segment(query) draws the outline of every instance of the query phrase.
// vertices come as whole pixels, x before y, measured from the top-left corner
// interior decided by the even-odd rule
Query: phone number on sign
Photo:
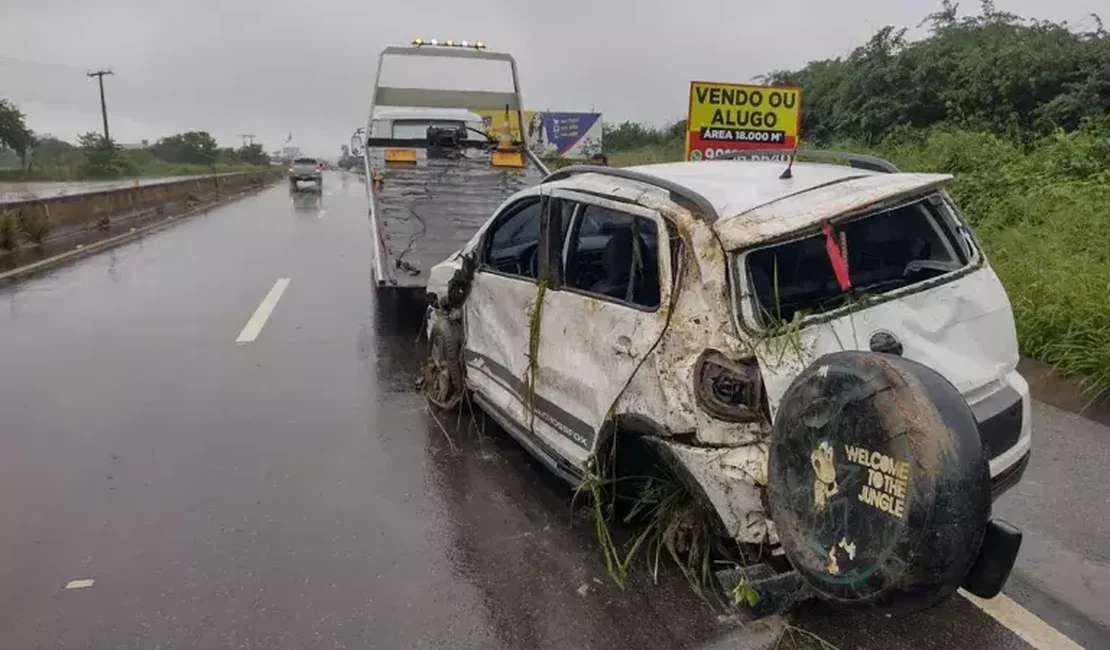
[[[733,154],[746,158],[756,158],[760,160],[780,160],[785,161],[789,159],[790,151],[785,151],[781,154],[762,154],[758,156],[746,156],[743,149],[705,148],[707,149],[696,149],[690,152],[690,160],[710,160],[724,155]]]

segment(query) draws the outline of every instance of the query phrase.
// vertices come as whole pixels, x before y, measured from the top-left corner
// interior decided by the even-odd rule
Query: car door
[[[540,235],[541,196],[528,196],[505,206],[491,223],[477,247],[478,262],[464,310],[466,338],[465,365],[468,386],[493,407],[495,418],[510,420],[502,423],[508,428],[524,422],[524,380],[527,363],[529,322],[528,309],[537,296],[538,254]]]
[[[545,292],[538,335],[535,407],[536,433],[577,468],[582,468],[596,448],[599,433],[617,399],[665,330],[671,292],[671,259],[667,223],[657,212],[638,206],[565,190],[556,190],[552,210],[556,220],[572,215],[570,224],[552,223],[552,232],[563,232],[563,266],[553,271],[554,285]]]

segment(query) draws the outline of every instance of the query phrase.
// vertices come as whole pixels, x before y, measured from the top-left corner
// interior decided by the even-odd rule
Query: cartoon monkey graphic
[[[828,441],[822,441],[811,454],[811,463],[815,473],[814,492],[814,500],[815,508],[819,511],[824,509],[830,497],[838,493],[838,485],[836,481],[836,470],[834,460],[834,452]]]

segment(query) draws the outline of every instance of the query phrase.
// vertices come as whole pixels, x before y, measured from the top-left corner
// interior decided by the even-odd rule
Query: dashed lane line
[[[290,283],[290,278],[280,278],[266,295],[237,338],[235,343],[247,343],[255,341],[275,308],[282,295]]]
[[[1002,593],[989,600],[982,599],[960,589],[959,593],[982,611],[993,618],[1024,641],[1037,650],[1084,650],[1081,646]]]
[[[75,589],[85,589],[93,586],[95,579],[88,578],[86,579],[79,579],[70,581],[65,585],[64,589],[68,590]]]

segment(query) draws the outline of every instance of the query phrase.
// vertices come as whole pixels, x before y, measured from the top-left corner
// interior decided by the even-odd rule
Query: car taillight
[[[318,165],[315,167],[315,171],[319,171],[318,172],[322,170],[322,167]]]
[[[758,422],[763,416],[762,412],[763,386],[758,364],[755,357],[734,362],[715,350],[708,350],[701,357],[695,371],[695,393],[700,406],[716,418],[733,422]]]

